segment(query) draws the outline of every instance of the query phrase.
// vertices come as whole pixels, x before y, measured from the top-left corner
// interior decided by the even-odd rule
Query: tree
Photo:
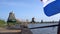
[[[4,20],[0,19],[0,27],[5,27],[6,25],[5,26],[6,22]]]

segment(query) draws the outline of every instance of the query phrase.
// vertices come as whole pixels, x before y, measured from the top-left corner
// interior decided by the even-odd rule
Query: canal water
[[[57,28],[58,26],[54,27],[43,28],[33,29],[30,30],[34,33],[32,34],[57,34]],[[43,26],[54,25],[59,23],[49,23],[47,24],[28,24],[29,29],[30,28]]]

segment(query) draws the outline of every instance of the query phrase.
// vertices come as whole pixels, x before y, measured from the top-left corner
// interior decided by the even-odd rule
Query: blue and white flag
[[[60,0],[41,0],[42,4],[43,2],[44,13],[48,16],[50,16],[60,13]]]

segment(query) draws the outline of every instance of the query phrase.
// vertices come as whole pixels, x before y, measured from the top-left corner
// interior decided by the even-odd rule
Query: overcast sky
[[[17,19],[27,20],[25,19],[31,20],[32,17],[35,17],[35,20],[38,21],[42,20],[46,21],[50,21],[55,20],[56,21],[57,19],[57,22],[60,18],[60,13],[52,16],[50,17],[49,17],[44,14],[43,5],[41,1],[39,0],[0,0],[0,18],[5,19],[3,20],[7,20],[9,13],[9,12],[13,11],[14,12]]]

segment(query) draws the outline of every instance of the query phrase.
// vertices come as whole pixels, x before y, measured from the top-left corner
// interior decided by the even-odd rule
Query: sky
[[[30,22],[33,16],[34,18],[35,16],[35,21],[42,21],[40,20],[47,21],[54,21],[52,20],[57,21],[60,19],[60,13],[57,14],[50,17],[46,16],[44,13],[43,7],[43,3],[39,0],[0,0],[0,19],[8,20],[7,19],[8,17],[10,12],[13,11],[15,15],[16,18],[22,20],[26,20],[27,18]]]

